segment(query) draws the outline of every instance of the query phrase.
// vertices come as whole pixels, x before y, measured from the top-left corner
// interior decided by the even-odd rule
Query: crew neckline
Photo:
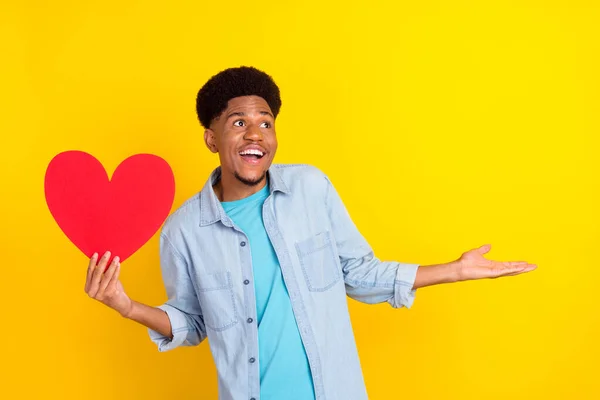
[[[226,201],[221,201],[222,206],[225,207],[230,208],[242,205],[259,199],[268,197],[269,190],[269,186],[268,181],[263,188],[257,192],[247,197],[237,200],[230,201],[224,202]]]

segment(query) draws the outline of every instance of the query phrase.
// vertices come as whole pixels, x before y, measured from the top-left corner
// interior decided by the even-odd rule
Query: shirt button
[[[257,400],[253,397],[251,398],[249,399],[251,400]]]
[[[243,247],[247,244],[245,243],[247,242],[243,241],[239,244]]]
[[[250,363],[254,363],[255,361],[255,357],[254,359],[253,357],[249,359],[249,361]]]
[[[248,285],[250,283],[249,280],[247,280],[247,279],[242,282],[246,285]]]
[[[252,318],[248,318],[247,321],[248,323],[252,323],[253,321],[253,319]]]

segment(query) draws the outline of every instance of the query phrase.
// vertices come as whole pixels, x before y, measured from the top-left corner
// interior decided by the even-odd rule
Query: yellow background
[[[216,375],[207,344],[159,354],[144,329],[87,297],[83,290],[87,259],[63,236],[44,203],[43,180],[46,167],[55,154],[70,148],[90,152],[112,173],[121,160],[135,153],[150,152],[165,158],[174,170],[177,186],[174,208],[199,190],[219,160],[206,150],[195,114],[195,94],[212,74],[230,66],[253,65],[270,73],[282,89],[283,105],[277,126],[280,148],[275,161],[313,163],[331,176],[357,224],[380,258],[427,264],[453,261],[465,250],[490,242],[492,259],[538,262],[538,271],[518,277],[437,286],[419,290],[413,310],[349,303],[368,390],[372,399],[600,399],[598,372],[600,325],[598,293],[599,182],[600,5],[593,1],[335,1],[227,1],[57,1],[2,2],[0,17],[1,138],[2,276],[2,348],[0,399],[216,399]],[[158,263],[157,235],[122,266],[122,282],[132,298],[155,306],[166,300]]]

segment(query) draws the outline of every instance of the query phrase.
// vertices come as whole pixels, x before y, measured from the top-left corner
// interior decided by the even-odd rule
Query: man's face
[[[224,112],[211,123],[210,128],[205,130],[205,141],[208,148],[214,153],[218,153],[220,160],[223,175],[228,174],[232,175],[239,181],[249,186],[257,185],[265,179],[265,175],[273,160],[277,147],[277,142],[274,124],[275,120],[269,105],[263,98],[256,96],[245,96],[230,99]]]

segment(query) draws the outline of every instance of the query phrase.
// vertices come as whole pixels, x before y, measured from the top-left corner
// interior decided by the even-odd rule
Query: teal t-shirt
[[[289,296],[276,255],[265,229],[262,214],[263,203],[269,195],[269,188],[266,184],[260,191],[244,199],[221,203],[226,213],[248,238],[251,252],[257,312],[256,319],[258,326],[260,381],[260,395],[262,400],[315,400],[312,378],[307,357],[293,313]]]

